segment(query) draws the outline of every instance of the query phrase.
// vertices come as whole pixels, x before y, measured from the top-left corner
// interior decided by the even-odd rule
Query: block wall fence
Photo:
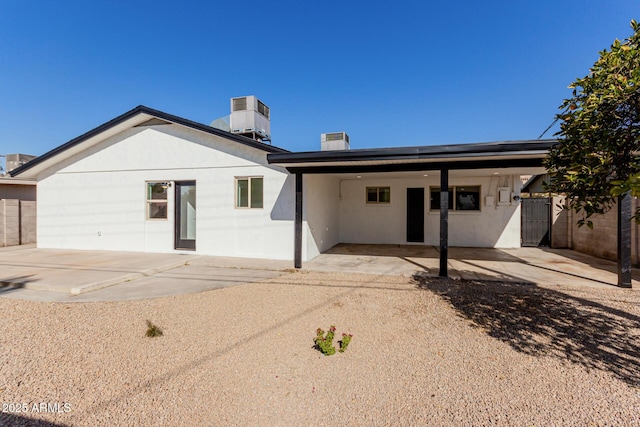
[[[0,247],[13,246],[36,242],[36,202],[14,199],[0,199]]]
[[[617,257],[617,205],[614,205],[610,211],[603,215],[592,216],[593,230],[586,226],[579,227],[575,224],[581,217],[571,211],[563,210],[556,205],[564,203],[564,198],[554,196],[552,206],[552,234],[551,247],[556,248],[567,248],[598,257],[615,261]],[[631,233],[632,251],[631,258],[633,266],[640,266],[640,227],[634,220],[631,225]],[[636,197],[632,201],[632,213],[640,207],[640,201]]]

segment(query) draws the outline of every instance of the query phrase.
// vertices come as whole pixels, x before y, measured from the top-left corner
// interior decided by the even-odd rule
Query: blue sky
[[[141,104],[206,124],[229,113],[229,97],[255,94],[271,108],[271,131],[274,145],[293,151],[318,150],[322,132],[346,131],[350,135],[352,148],[448,144],[537,138],[552,121],[562,100],[571,95],[567,87],[575,78],[585,76],[601,50],[631,34],[630,19],[640,19],[640,3],[636,0],[579,1],[573,0],[431,2],[427,1],[326,1],[322,2],[278,1],[175,2],[65,1],[0,1],[0,154],[23,153],[39,155]]]

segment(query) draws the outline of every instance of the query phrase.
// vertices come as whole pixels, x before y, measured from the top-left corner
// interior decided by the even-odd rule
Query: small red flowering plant
[[[352,334],[348,334],[344,333],[342,335],[342,340],[339,341],[339,343],[340,347],[339,352],[344,352],[349,344],[352,338]]]
[[[332,355],[336,353],[336,348],[333,343],[335,335],[336,329],[335,325],[331,325],[325,336],[325,331],[320,328],[318,328],[316,332],[316,336],[314,339],[315,346],[314,347],[325,355],[328,356]],[[344,352],[352,338],[352,335],[343,333],[342,335],[342,339],[339,343],[340,347],[339,352]]]

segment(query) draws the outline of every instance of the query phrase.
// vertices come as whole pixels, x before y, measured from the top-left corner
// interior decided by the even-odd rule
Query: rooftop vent
[[[338,132],[336,133],[327,133],[321,134],[321,151],[340,150],[349,150],[350,148],[349,136],[344,132]]]
[[[270,108],[254,96],[246,96],[244,97],[231,98],[231,112],[229,125],[231,133],[239,134],[254,139],[261,142],[271,142],[270,131]]]

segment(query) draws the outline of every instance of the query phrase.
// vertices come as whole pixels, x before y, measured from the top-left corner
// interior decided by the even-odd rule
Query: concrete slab
[[[27,248],[17,247],[13,250],[0,251],[0,286],[43,291],[78,294],[149,275],[185,264],[195,256],[180,254],[154,254],[131,252],[91,251]]]
[[[302,269],[317,271],[335,272],[336,271],[358,273],[411,276],[417,271],[424,271],[437,275],[439,267],[439,254],[432,246],[404,245],[375,245],[353,244],[339,244],[310,261],[303,263]]]
[[[0,296],[45,301],[76,302],[138,299],[197,292],[261,280],[283,274],[280,270],[290,267],[290,263],[277,261],[198,256],[189,254],[159,254],[101,251],[83,251],[14,247],[0,251]]]
[[[175,254],[156,254],[98,251],[78,251],[15,247],[0,249],[0,297],[67,302],[109,301],[148,298],[198,292],[262,280],[278,276],[292,267],[292,261],[282,261]],[[449,275],[454,278],[507,281],[554,285],[613,287],[617,280],[615,263],[573,251],[540,248],[496,249],[464,248],[449,248]],[[413,276],[418,273],[436,277],[439,272],[439,255],[436,248],[429,246],[405,245],[362,245],[340,244],[309,262],[303,263],[303,270]],[[634,270],[633,289],[640,290],[640,275]]]
[[[610,287],[617,284],[617,268],[616,263],[570,250],[541,248],[490,249],[488,248],[449,248],[449,277],[475,280],[493,280],[554,285]],[[436,247],[413,245],[370,245],[340,244],[303,265],[303,269],[323,271],[361,272],[375,274],[412,275],[417,272],[434,277],[439,274],[439,253]],[[633,273],[633,288],[640,289],[640,273],[634,268]]]
[[[198,266],[188,265],[113,286],[67,299],[68,302],[120,301],[125,300],[144,299],[200,292],[244,284],[268,279],[279,276],[283,272],[270,270],[257,270],[245,268],[233,268]]]

